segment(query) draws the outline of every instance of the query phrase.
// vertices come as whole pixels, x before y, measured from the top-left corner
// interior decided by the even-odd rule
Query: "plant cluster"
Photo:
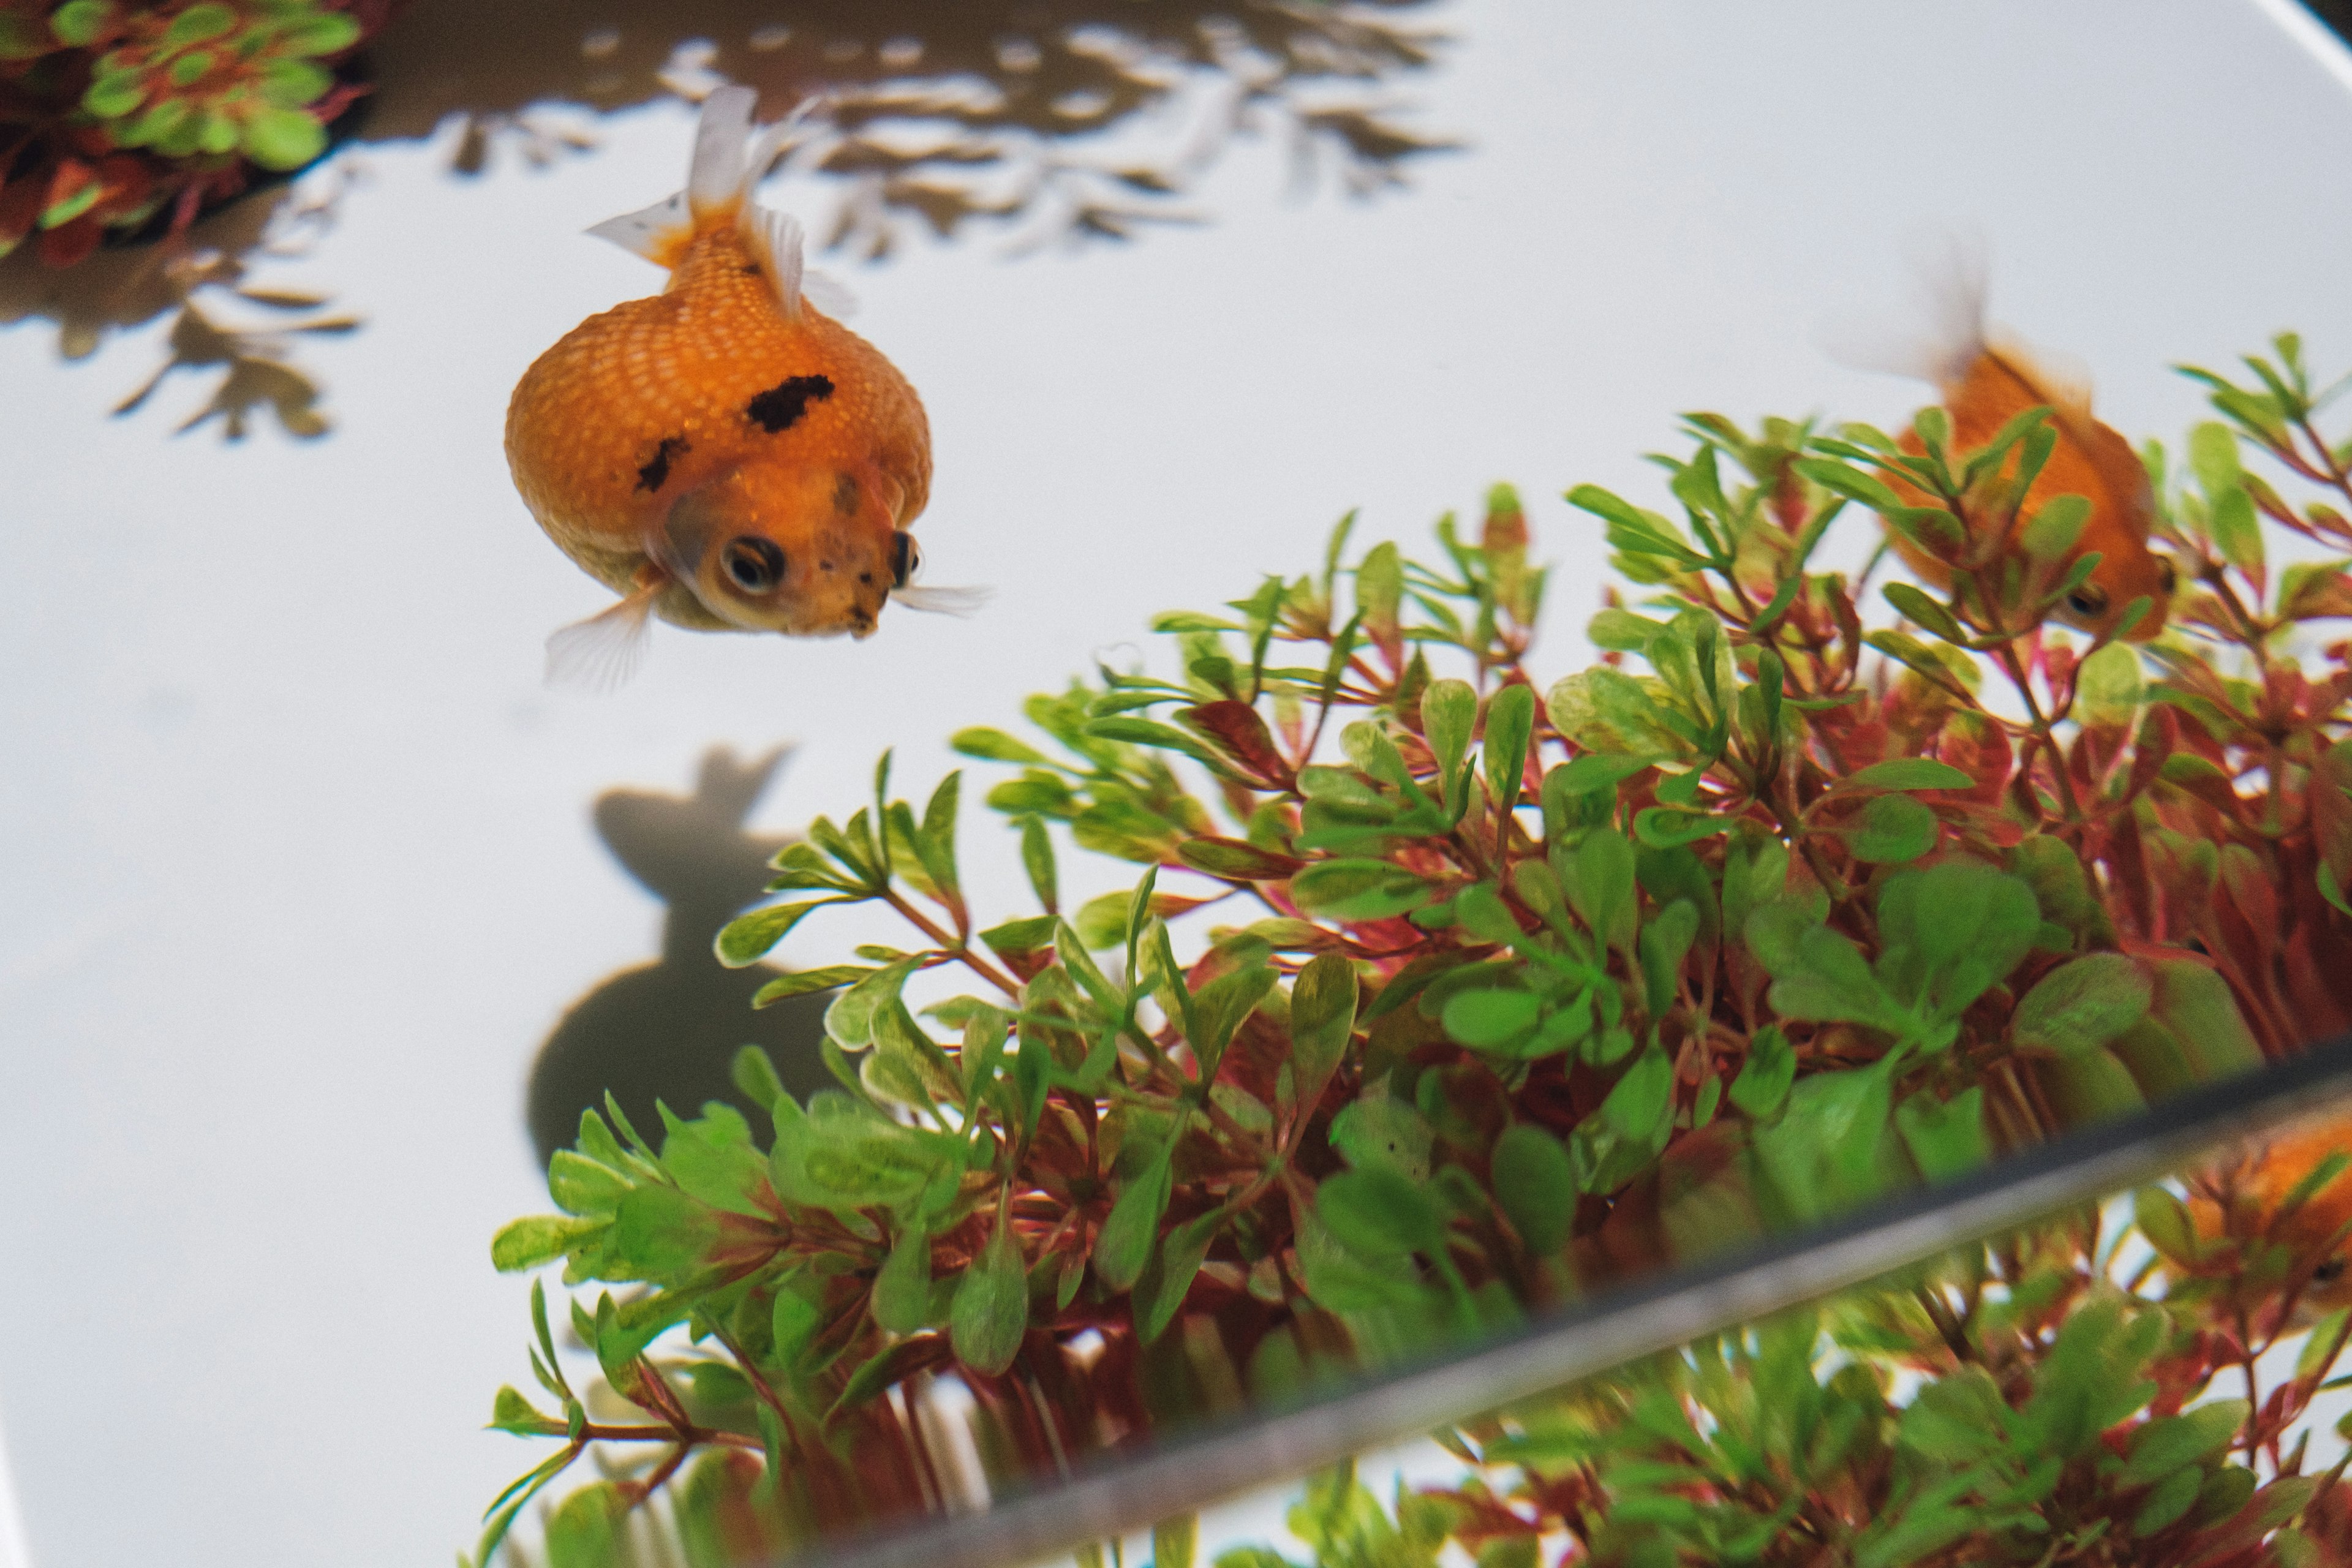
[[[1546,584],[1515,496],[1496,489],[1474,542],[1444,521],[1437,565],[1335,534],[1317,574],[1269,579],[1220,613],[1163,615],[1174,676],[1113,671],[1026,704],[1040,741],[967,729],[958,750],[1016,770],[986,795],[1017,837],[1038,911],[982,925],[968,903],[957,851],[961,773],[914,805],[877,769],[874,803],[781,852],[773,903],[727,928],[720,957],[750,963],[828,907],[886,904],[915,935],[772,983],[768,997],[834,989],[824,1053],[840,1085],[796,1103],[756,1051],[738,1069],[773,1134],[723,1104],[645,1130],[593,1111],[549,1172],[557,1214],[509,1225],[494,1260],[611,1287],[567,1313],[603,1381],[573,1388],[536,1287],[534,1370],[556,1413],[502,1389],[493,1425],[560,1446],[491,1508],[485,1558],[532,1496],[593,1448],[608,1470],[551,1513],[545,1551],[558,1565],[621,1561],[656,1498],[692,1562],[747,1562],[859,1521],[934,1508],[1561,1300],[2010,1150],[2288,1051],[2352,1012],[2352,767],[2346,644],[2308,649],[2303,628],[2352,610],[2339,563],[2269,568],[2262,519],[2320,542],[2352,541],[2352,446],[2324,439],[2298,342],[2283,336],[2244,384],[2205,376],[2225,419],[2193,433],[2183,474],[2147,454],[2185,586],[2164,641],[2083,647],[2043,618],[2090,570],[2080,497],[2021,507],[2058,436],[2038,409],[1969,452],[1931,408],[1904,445],[1872,428],[1692,417],[1688,453],[1662,459],[1679,519],[1579,487],[1643,603],[1594,617],[1602,662],[1539,689],[1526,664]],[[2273,1203],[2222,1201],[2201,1227],[2161,1191],[2143,1195],[2137,1225],[2158,1260],[2121,1279],[2090,1216],[1466,1427],[1455,1441],[1496,1479],[1404,1505],[1381,1538],[1352,1480],[1322,1484],[1327,1562],[1412,1560],[1448,1539],[1514,1566],[1552,1537],[1594,1563],[2301,1562],[2352,1544],[2286,1436],[2342,1345],[2336,1319],[2294,1380],[2262,1395],[2252,1360],[2296,1325],[2296,1295],[2323,1261],[2276,1228],[2341,1163]],[[1948,595],[1888,584],[1814,565],[1828,529],[1868,511],[1953,569]],[[1062,844],[1145,868],[1133,890],[1064,908]],[[2252,447],[2322,492],[2296,509],[2240,461]],[[2230,1367],[2245,1370],[2248,1405],[2191,1405]],[[951,1377],[971,1403],[954,1433],[931,1387]]]
[[[55,268],[79,262],[108,235],[134,234],[162,218],[173,235],[184,230],[205,206],[243,191],[256,170],[278,174],[303,166],[325,151],[328,126],[351,105],[360,89],[338,80],[331,66],[382,24],[387,5],[352,7],[341,0],[0,0],[0,256],[37,235],[40,259]]]

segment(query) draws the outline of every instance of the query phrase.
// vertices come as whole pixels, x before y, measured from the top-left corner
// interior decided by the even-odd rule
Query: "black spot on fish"
[[[637,489],[648,491],[657,491],[667,480],[672,462],[691,450],[688,442],[680,436],[661,438],[654,458],[639,468]]]
[[[835,391],[834,384],[825,375],[790,376],[777,385],[753,396],[746,406],[746,416],[771,434],[782,433],[800,421],[811,403],[829,398]]]
[[[861,572],[858,575],[858,581],[862,584],[870,584],[873,581],[873,575],[871,572]]]
[[[761,275],[761,269],[758,264],[754,263],[744,264],[741,270],[744,275],[758,277]]]
[[[845,516],[854,515],[858,509],[860,499],[859,487],[856,478],[844,474],[837,480],[834,495],[834,503],[837,511]]]

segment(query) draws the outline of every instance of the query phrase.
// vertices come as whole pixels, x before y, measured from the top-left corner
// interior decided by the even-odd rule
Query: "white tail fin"
[[[1943,232],[1915,237],[1905,247],[1916,294],[1912,310],[1904,321],[1840,321],[1825,327],[1818,336],[1819,346],[1833,359],[1850,368],[1903,375],[1945,388],[1954,387],[1988,344],[1986,309],[1990,270],[1989,247],[1979,232]]]
[[[599,614],[559,629],[547,639],[545,684],[608,694],[627,683],[642,661],[649,638],[652,610],[667,583],[666,576],[646,584]]]
[[[751,195],[812,104],[805,103],[784,121],[755,131],[752,121],[758,95],[751,88],[730,84],[713,91],[703,100],[686,189],[646,208],[600,223],[587,231],[656,262],[671,265],[698,222],[720,218],[732,207],[744,244],[761,268],[786,318],[797,319],[804,299],[815,299],[829,314],[842,314],[849,303],[845,291],[824,279],[812,280],[804,275],[804,236],[797,218],[760,205]]]

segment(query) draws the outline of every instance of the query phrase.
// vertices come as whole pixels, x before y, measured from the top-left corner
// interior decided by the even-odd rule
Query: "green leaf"
[[[1048,914],[1007,921],[977,933],[983,942],[1000,955],[1024,954],[1045,951],[1052,946],[1059,921],[1055,916]]]
[[[1004,1372],[1017,1353],[1027,1327],[1028,1296],[1021,1252],[1013,1236],[1008,1217],[1002,1212],[989,1239],[955,1289],[950,1312],[950,1338],[957,1358],[974,1371],[990,1377]]]
[[[2119,641],[2107,644],[2088,655],[2078,667],[2074,716],[2085,724],[2122,726],[2130,724],[2146,700],[2146,687],[2138,653],[2131,644]]]
[[[81,103],[86,111],[103,119],[117,118],[129,113],[145,100],[147,90],[141,77],[135,73],[122,73],[112,76],[100,76],[94,80],[82,98]]]
[[[1342,922],[1364,921],[1401,915],[1429,902],[1434,894],[1418,874],[1386,861],[1362,858],[1342,858],[1313,863],[1290,879],[1290,896],[1302,911],[1318,918]]]
[[[950,738],[950,746],[958,753],[973,758],[1037,767],[1048,766],[1048,759],[1034,748],[999,730],[987,727],[971,727],[958,731]]]
[[[519,1218],[499,1228],[491,1244],[492,1265],[500,1272],[517,1272],[541,1267],[564,1256],[573,1246],[607,1228],[610,1222],[604,1218],[545,1215]]]
[[[2145,1017],[2155,994],[2150,977],[2136,961],[2118,953],[2095,953],[2068,963],[2045,976],[2020,1002],[2011,1025],[2016,1044],[2070,1055],[2104,1047]]]
[[[1352,1168],[1363,1169],[1377,1165],[1392,1169],[1416,1183],[1430,1178],[1434,1135],[1428,1123],[1413,1107],[1385,1097],[1354,1100],[1331,1120],[1328,1140]]]
[[[1614,827],[1603,826],[1589,830],[1576,850],[1567,891],[1579,915],[1601,943],[1630,954],[1633,944],[1637,914],[1634,894],[1636,860],[1632,846]]]
[[[1175,1317],[1198,1274],[1223,1217],[1220,1211],[1214,1210],[1171,1228],[1132,1292],[1131,1300],[1137,1331],[1145,1344],[1155,1342]]]
[[[1936,1101],[1924,1095],[1914,1095],[1895,1108],[1895,1124],[1922,1174],[1931,1181],[1939,1181],[1961,1174],[1989,1162],[1993,1151],[1984,1125],[1982,1086],[1972,1086],[1948,1101]]]
[[[1939,761],[1920,756],[1889,759],[1867,766],[1842,779],[1835,787],[1841,791],[1859,789],[1894,791],[1959,789],[1969,787],[1976,782],[1967,772]]]
[[[520,1393],[509,1385],[501,1385],[494,1398],[493,1415],[488,1427],[518,1436],[562,1436],[566,1430],[566,1423],[543,1415]]]
[[[1673,1064],[1664,1051],[1653,1045],[1643,1052],[1608,1094],[1600,1109],[1602,1121],[1623,1137],[1635,1140],[1654,1138],[1670,1111],[1674,1076]]]
[[[59,42],[69,47],[85,47],[94,43],[112,23],[117,9],[110,0],[68,0],[49,16],[49,27]]]
[[[1443,679],[1433,682],[1422,696],[1421,715],[1423,733],[1439,765],[1441,784],[1450,810],[1460,798],[1464,765],[1476,718],[1478,703],[1475,689],[1466,682],[1456,679]]]
[[[2152,1483],[2185,1467],[2198,1465],[2225,1449],[2243,1428],[2252,1412],[2252,1405],[2242,1398],[2226,1398],[2203,1405],[2178,1415],[2149,1420],[2134,1434],[2121,1479],[2126,1485],[2137,1486]]]
[[[1954,643],[1965,642],[1969,635],[1968,631],[1943,605],[1912,585],[1897,582],[1887,584],[1883,590],[1884,595],[1904,616],[1934,635]]]
[[[850,900],[825,899],[799,903],[768,906],[735,918],[720,930],[713,947],[720,963],[730,968],[743,968],[762,959],[802,919],[819,907]]]
[[[268,61],[260,72],[261,89],[266,101],[282,108],[301,108],[322,97],[333,85],[332,74],[309,60],[278,58]]]
[[[1115,1292],[1130,1289],[1144,1272],[1159,1239],[1159,1226],[1172,1190],[1171,1159],[1174,1141],[1172,1137],[1122,1189],[1094,1243],[1091,1259],[1094,1271],[1106,1289]]]
[[[1521,1121],[1507,1128],[1496,1142],[1492,1157],[1492,1180],[1496,1202],[1530,1253],[1538,1257],[1557,1254],[1566,1244],[1574,1216],[1578,1195],[1570,1161],[1559,1141],[1539,1128]]]
[[[2133,1535],[2145,1538],[2165,1529],[2184,1516],[2196,1500],[2202,1485],[2202,1473],[2193,1468],[2179,1470],[2156,1487],[2133,1520]]]
[[[229,6],[215,0],[200,0],[179,13],[169,25],[163,36],[163,45],[168,49],[174,49],[217,37],[232,30],[237,24],[237,14]]]
[[[1431,1189],[1386,1166],[1371,1165],[1324,1178],[1316,1192],[1316,1211],[1334,1237],[1350,1252],[1370,1258],[1391,1258],[1417,1251],[1435,1259],[1444,1253],[1445,1218]]]
[[[931,1280],[931,1240],[920,1225],[909,1224],[902,1227],[885,1263],[876,1276],[871,1298],[874,1321],[887,1331],[898,1334],[910,1334],[923,1328],[928,1319]]]
[[[1794,1052],[1782,1031],[1776,1026],[1767,1025],[1754,1035],[1740,1071],[1728,1090],[1733,1104],[1750,1118],[1760,1121],[1769,1119],[1782,1103],[1794,1079],[1796,1065]]]
[[[1686,898],[1672,901],[1641,930],[1639,941],[1640,962],[1645,983],[1647,1012],[1653,1019],[1663,1018],[1675,1003],[1682,976],[1682,966],[1698,933],[1700,918],[1697,907]]]
[[[1027,815],[1021,822],[1021,853],[1025,873],[1041,905],[1049,915],[1057,911],[1058,888],[1055,863],[1049,834],[1043,818]]]
[[[1497,1048],[1534,1028],[1542,1012],[1542,998],[1525,991],[1499,986],[1459,991],[1445,1001],[1442,1023],[1448,1036],[1458,1043],[1475,1048]]]
[[[299,109],[266,107],[252,114],[245,122],[240,141],[247,156],[261,167],[275,171],[292,171],[311,163],[325,151],[327,139],[324,128],[310,114]]]
[[[1843,833],[1849,849],[1857,860],[1875,864],[1902,864],[1919,858],[1936,847],[1941,826],[1933,810],[1904,794],[1891,794],[1874,797],[1867,802],[1858,822]]]
[[[1200,1080],[1203,1085],[1214,1080],[1223,1057],[1236,1030],[1277,983],[1277,973],[1267,963],[1253,963],[1221,976],[1192,995],[1192,1026],[1195,1033],[1187,1037],[1200,1067]]]
[[[2087,497],[2067,493],[2053,496],[2044,502],[2025,523],[2021,536],[2027,555],[2046,566],[2053,566],[2065,560],[2078,540],[2092,510]]]
[[[1499,689],[1488,701],[1482,762],[1488,791],[1496,812],[1508,814],[1517,803],[1533,730],[1535,694],[1528,685],[1513,684]]]
[[[657,1102],[667,1129],[660,1163],[686,1193],[711,1206],[761,1219],[768,1213],[751,1194],[765,1186],[767,1158],[752,1145],[748,1126],[740,1112],[722,1102],[711,1102],[698,1121],[683,1121]]]
[[[1352,1035],[1360,997],[1359,981],[1352,963],[1342,954],[1326,952],[1309,962],[1296,976],[1290,995],[1289,1026],[1292,1041],[1291,1064],[1298,1105],[1312,1108],[1343,1058]]]
[[[1151,1568],[1193,1568],[1198,1531],[1198,1515],[1187,1514],[1175,1519],[1161,1521],[1153,1527]]]
[[[629,1277],[660,1280],[679,1280],[700,1269],[721,1235],[719,1211],[676,1188],[657,1183],[635,1188],[620,1204],[614,1223],[614,1245],[633,1272]]]
[[[1203,836],[1184,841],[1178,848],[1178,857],[1187,867],[1229,880],[1251,882],[1283,880],[1303,868],[1301,860],[1240,840],[1212,836]]]
[[[280,33],[280,47],[289,53],[315,57],[339,53],[359,42],[361,28],[356,19],[342,12],[316,12],[291,24]]]

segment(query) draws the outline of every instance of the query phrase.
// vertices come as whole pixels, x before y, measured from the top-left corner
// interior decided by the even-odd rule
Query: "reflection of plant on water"
[[[1302,184],[1327,170],[1356,195],[1399,184],[1404,160],[1453,143],[1410,129],[1374,91],[1384,79],[1428,65],[1438,36],[1405,16],[1428,0],[1384,0],[1346,6],[1296,0],[1177,0],[1106,5],[1103,0],[698,0],[657,5],[640,0],[562,0],[539,8],[528,31],[515,31],[513,15],[457,0],[420,0],[377,50],[380,88],[368,132],[374,138],[427,135],[453,114],[465,118],[454,163],[462,173],[481,170],[499,143],[541,161],[583,141],[576,129],[534,107],[567,100],[606,111],[671,93],[697,100],[726,79],[758,87],[767,119],[816,100],[785,166],[842,185],[826,242],[877,258],[902,242],[908,220],[949,238],[972,220],[1030,224],[1025,241],[1128,236],[1139,222],[1190,218],[1179,198],[1240,132],[1270,131],[1286,139]]]
[[[1429,65],[1440,36],[1409,17],[1431,0],[1371,0],[1344,6],[1305,0],[558,0],[524,8],[416,0],[369,49],[373,85],[362,140],[416,140],[458,120],[452,169],[474,175],[506,153],[540,164],[596,143],[570,104],[604,113],[671,96],[697,100],[726,79],[758,87],[766,119],[802,110],[803,121],[781,166],[838,191],[833,212],[811,226],[829,247],[876,260],[923,230],[947,240],[977,225],[1010,232],[1015,247],[1132,235],[1143,223],[1200,220],[1183,198],[1240,133],[1270,134],[1286,147],[1297,190],[1328,181],[1359,196],[1402,184],[1405,161],[1454,143],[1411,129],[1378,91],[1386,79]],[[163,246],[98,253],[67,270],[45,268],[23,252],[0,261],[0,324],[38,316],[57,321],[65,358],[90,355],[107,331],[176,312],[163,365],[116,411],[132,413],[174,369],[225,368],[212,396],[181,429],[221,416],[225,436],[236,439],[266,405],[290,434],[313,437],[327,428],[317,383],[289,357],[289,334],[349,331],[355,317],[310,315],[327,298],[252,286],[246,276],[255,258],[299,254],[330,222],[341,184],[245,201]],[[237,325],[238,300],[287,316],[274,324]]]
[[[173,312],[165,362],[114,411],[125,415],[142,407],[173,370],[219,367],[225,372],[205,404],[177,426],[184,432],[218,416],[228,439],[240,439],[265,405],[290,435],[314,437],[328,429],[315,380],[291,362],[289,340],[296,334],[344,333],[360,324],[356,316],[319,313],[329,295],[252,282],[257,263],[305,257],[330,226],[345,181],[339,178],[275,189],[200,222],[181,238],[166,244],[100,250],[68,270],[42,267],[28,249],[0,262],[0,325],[42,317],[58,324],[59,353],[68,361],[92,356],[110,330],[131,328]],[[254,306],[278,319],[253,320]]]

